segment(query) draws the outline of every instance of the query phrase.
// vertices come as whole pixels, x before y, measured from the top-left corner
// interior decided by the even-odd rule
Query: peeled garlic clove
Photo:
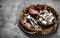
[[[29,14],[26,18],[30,18],[29,19],[31,18]]]
[[[51,24],[54,18],[53,15],[50,19],[49,21],[48,19],[49,24]]]
[[[44,19],[40,18],[39,17],[39,21],[42,21]]]
[[[45,19],[46,15],[45,13],[42,17]]]
[[[54,14],[50,13],[48,14],[51,16]]]
[[[46,10],[42,11],[45,12],[49,12]]]
[[[44,21],[41,22],[46,25],[47,23],[48,22],[44,20]]]

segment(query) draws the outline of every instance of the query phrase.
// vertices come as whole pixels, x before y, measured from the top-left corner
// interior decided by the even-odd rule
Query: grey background
[[[0,0],[0,38],[60,38],[60,0]],[[33,5],[34,4],[46,4],[56,9],[59,15],[59,26],[57,30],[54,34],[45,36],[37,35],[27,35],[17,26],[18,24],[18,18],[20,13],[24,8],[28,6]]]

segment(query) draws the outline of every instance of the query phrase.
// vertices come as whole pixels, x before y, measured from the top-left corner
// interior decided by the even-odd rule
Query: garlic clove
[[[39,17],[39,21],[42,21],[44,19],[40,18]]]
[[[44,20],[44,21],[41,22],[46,25],[47,23],[48,22]]]
[[[25,18],[29,18],[30,20],[31,16],[29,15]]]

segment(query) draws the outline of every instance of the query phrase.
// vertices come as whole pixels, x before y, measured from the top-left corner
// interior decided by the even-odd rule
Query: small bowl
[[[18,24],[19,28],[21,28],[25,33],[32,34],[41,34],[46,35],[52,33],[57,29],[58,23],[58,15],[55,9],[47,5],[41,5],[37,4],[39,5],[32,5],[22,10],[21,14],[20,12],[19,21],[19,26]],[[39,8],[38,11],[40,10],[44,10],[46,6],[47,6],[46,10],[51,11],[55,17],[55,18],[52,24],[47,26],[42,25],[44,26],[42,26],[41,25],[39,29],[34,29],[30,23],[26,22],[27,19],[26,19],[24,14],[26,14],[30,8],[30,7],[34,7],[34,6]]]

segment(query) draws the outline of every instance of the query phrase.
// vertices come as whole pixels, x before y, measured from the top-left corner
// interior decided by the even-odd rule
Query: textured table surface
[[[0,0],[0,38],[60,38],[60,0]],[[34,4],[45,4],[50,6],[54,8],[55,8],[59,15],[59,26],[57,30],[54,34],[45,36],[37,35],[27,35],[17,26],[18,24],[18,20],[19,14],[24,8],[28,6],[33,5]]]

